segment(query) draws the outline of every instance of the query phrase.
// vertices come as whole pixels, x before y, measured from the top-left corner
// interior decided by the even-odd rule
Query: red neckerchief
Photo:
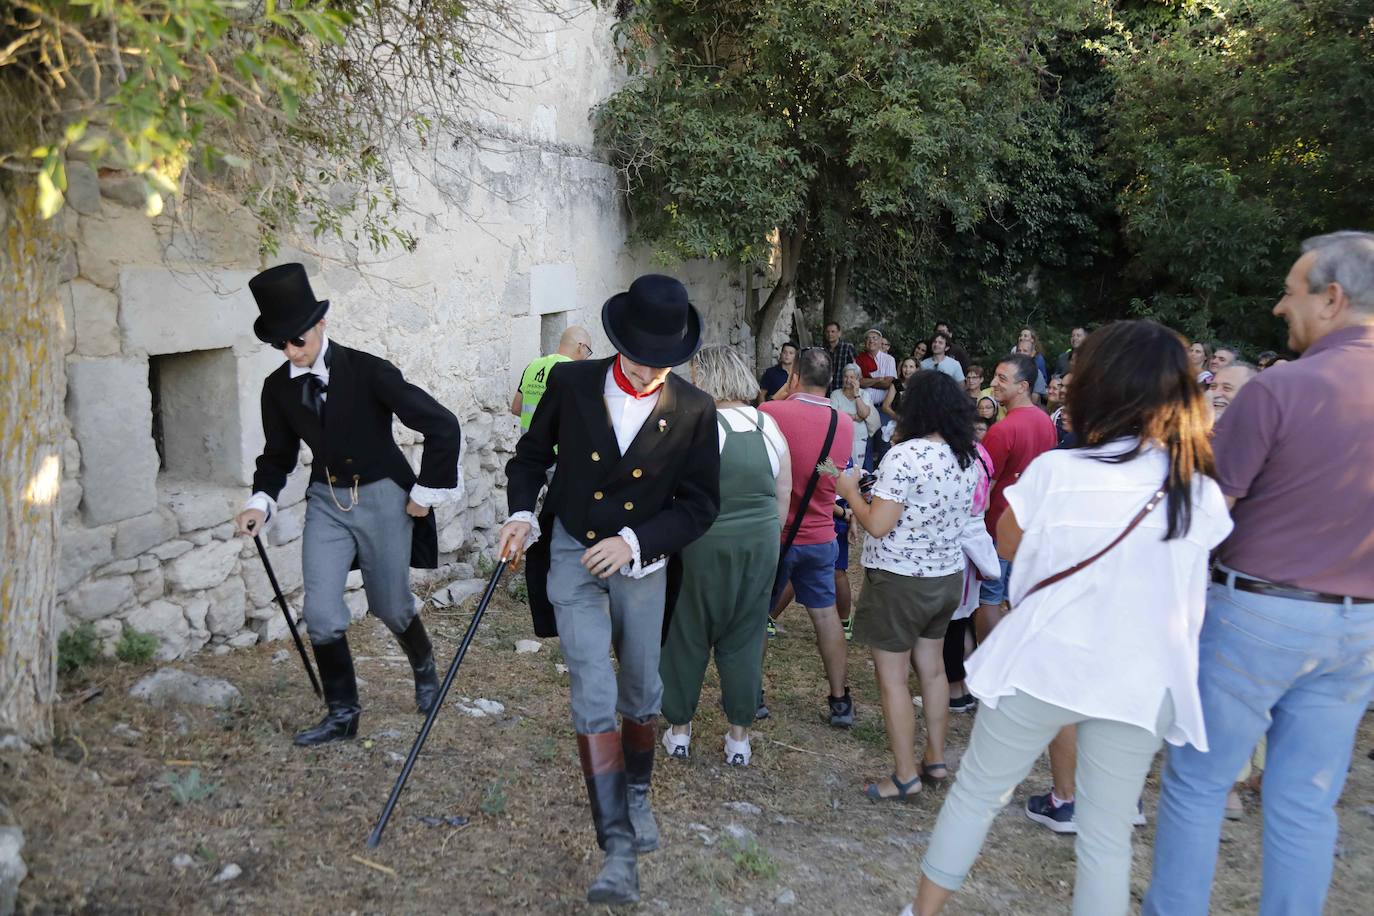
[[[620,356],[618,353],[613,364],[613,378],[620,390],[630,397],[637,400],[649,397],[657,393],[661,385],[657,386],[653,389],[642,393],[636,389],[631,381],[622,370],[620,362]]]

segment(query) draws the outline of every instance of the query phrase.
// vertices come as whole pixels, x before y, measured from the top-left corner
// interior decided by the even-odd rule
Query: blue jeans
[[[1230,584],[1211,584],[1200,644],[1199,685],[1210,751],[1204,754],[1192,746],[1170,747],[1163,773],[1152,880],[1141,911],[1148,916],[1203,916],[1207,915],[1226,795],[1259,739],[1268,733],[1268,756],[1263,778],[1263,883],[1260,916],[1321,913],[1331,877],[1338,823],[1334,808],[1346,779],[1357,727],[1374,692],[1374,602],[1330,604],[1259,595],[1235,590]]]

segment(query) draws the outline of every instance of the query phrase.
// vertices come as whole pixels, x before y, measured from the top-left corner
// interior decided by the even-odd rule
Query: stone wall
[[[614,89],[622,71],[614,59],[607,13],[588,11],[568,22],[544,22],[534,50],[512,55],[509,93],[491,101],[474,134],[433,155],[433,170],[403,174],[408,229],[420,238],[415,252],[375,259],[344,249],[290,248],[269,262],[260,257],[251,220],[184,201],[178,212],[149,221],[131,179],[71,162],[69,205],[60,218],[70,241],[62,292],[68,319],[68,437],[64,452],[62,563],[58,579],[63,626],[92,622],[109,652],[127,627],[158,635],[163,660],[210,647],[217,653],[286,635],[253,544],[233,536],[229,520],[243,503],[262,439],[258,401],[262,380],[282,358],[251,335],[256,310],[245,281],[268,263],[301,259],[310,271],[317,295],[330,300],[330,338],[384,355],[458,415],[464,434],[462,465],[469,493],[464,504],[438,510],[443,567],[433,578],[469,574],[505,516],[503,468],[517,438],[518,422],[506,411],[520,370],[573,322],[590,328],[599,354],[610,353],[599,320],[601,302],[652,266],[644,253],[627,249],[625,213],[613,172],[594,151],[587,109]],[[741,316],[741,272],[706,263],[677,268],[706,316],[707,340],[753,348]],[[300,551],[307,469],[293,474],[279,502],[280,514],[265,539],[277,574],[294,608],[300,608]],[[360,616],[367,605],[356,572],[349,580],[348,604]],[[418,437],[397,425],[398,442],[418,464]]]

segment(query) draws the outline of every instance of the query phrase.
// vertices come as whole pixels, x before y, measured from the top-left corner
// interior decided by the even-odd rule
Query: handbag
[[[1163,501],[1166,495],[1167,479],[1120,534],[1105,547],[1090,557],[1064,570],[1043,579],[1022,596],[1019,603],[1023,602],[1038,591],[1063,580],[1077,573],[1091,565],[1118,545]]]

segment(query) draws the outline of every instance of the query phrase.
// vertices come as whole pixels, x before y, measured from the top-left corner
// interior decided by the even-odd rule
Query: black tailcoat
[[[571,535],[588,547],[628,526],[638,538],[643,565],[670,557],[665,628],[680,579],[679,551],[707,531],[719,512],[719,445],[714,401],[707,394],[673,374],[668,375],[654,409],[625,453],[621,456],[603,394],[613,358],[559,363],[553,367],[529,428],[517,444],[515,455],[507,464],[509,512],[533,511],[548,468],[557,464],[540,516],[541,539],[528,552],[526,575],[535,631],[541,637],[557,635],[554,613],[546,591],[553,518],[557,518]]]
[[[408,492],[418,479],[392,435],[392,417],[425,436],[418,482],[427,488],[446,489],[456,488],[461,437],[458,419],[422,389],[406,381],[396,366],[380,357],[328,341],[329,383],[323,426],[303,395],[308,375],[291,378],[289,361],[270,374],[263,384],[261,410],[266,442],[257,463],[252,488],[276,499],[297,462],[300,442],[304,440],[314,454],[310,480],[331,483],[347,505],[347,489],[388,477]],[[431,512],[413,526],[411,567],[434,568],[439,564],[435,512]]]

